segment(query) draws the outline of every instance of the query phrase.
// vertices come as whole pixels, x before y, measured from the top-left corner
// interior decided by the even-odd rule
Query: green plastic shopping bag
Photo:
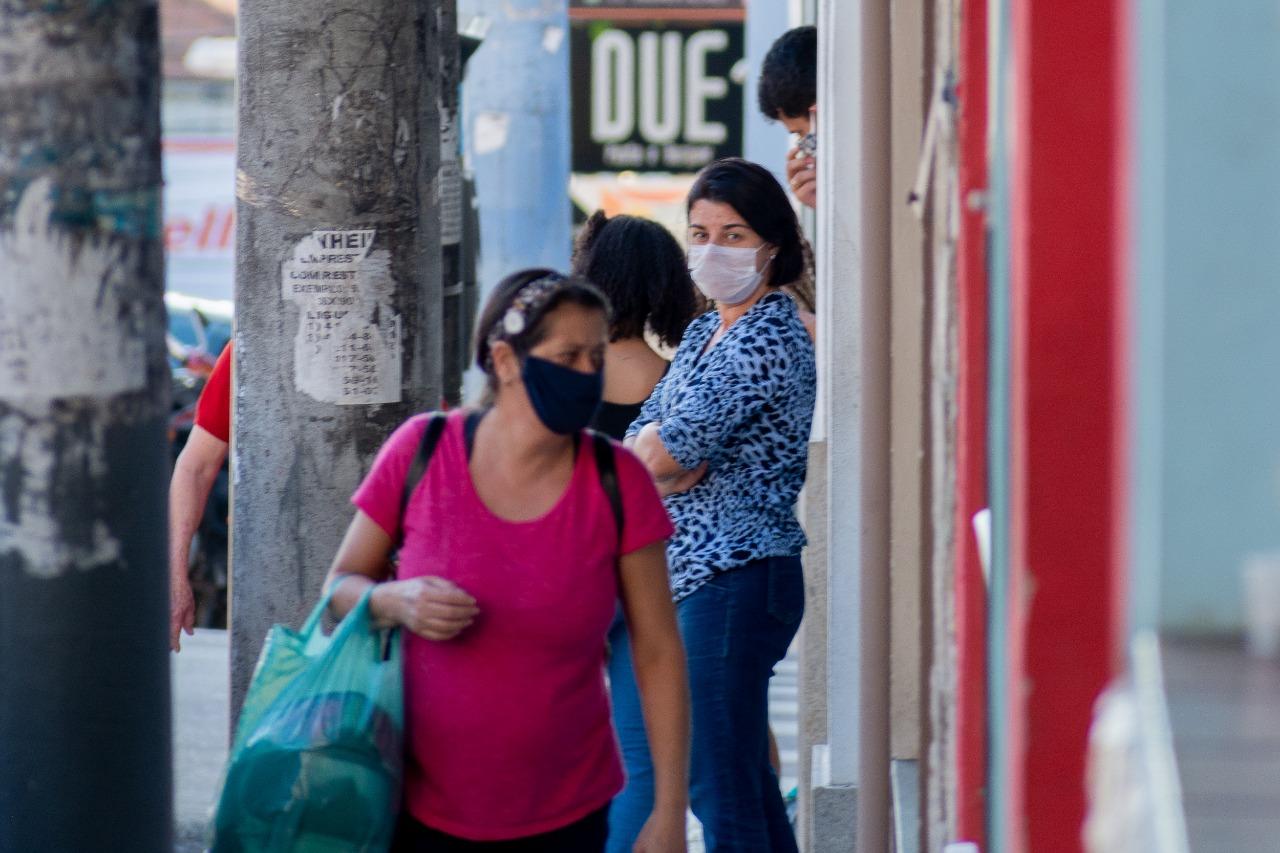
[[[329,589],[298,633],[280,624],[270,630],[244,703],[213,825],[213,853],[342,853],[386,851],[390,845],[398,812],[403,764],[403,695],[400,647],[396,633],[374,629],[369,612],[371,587],[329,637],[318,628],[333,592]]]

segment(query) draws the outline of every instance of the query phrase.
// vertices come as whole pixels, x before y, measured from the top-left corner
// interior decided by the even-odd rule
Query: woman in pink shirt
[[[333,609],[342,616],[373,583],[372,613],[381,625],[403,627],[406,707],[406,781],[396,851],[488,850],[593,853],[604,849],[609,805],[624,781],[603,673],[605,638],[620,598],[625,609],[659,790],[635,851],[685,851],[689,714],[684,657],[669,590],[664,546],[673,529],[647,471],[630,452],[612,444],[616,488],[606,489],[586,426],[600,402],[609,317],[606,299],[586,281],[540,269],[510,275],[494,290],[477,325],[477,364],[488,374],[490,408],[451,413],[429,464],[400,518],[403,484],[431,416],[412,417],[389,438],[353,499],[357,509],[328,578],[354,576],[337,587]],[[387,561],[397,542],[401,543],[394,578]]]

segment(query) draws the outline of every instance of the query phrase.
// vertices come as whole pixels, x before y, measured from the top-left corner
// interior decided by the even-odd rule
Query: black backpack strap
[[[475,439],[480,422],[487,413],[488,409],[480,409],[469,413],[464,423],[464,438],[466,457],[469,461],[473,454]]]
[[[399,538],[403,539],[403,519],[413,493],[424,475],[447,423],[447,416],[443,414],[436,414],[431,416],[415,454],[407,471],[400,503],[401,533]]]
[[[614,449],[608,437],[593,430],[590,434],[592,439],[596,465],[601,485],[608,499],[614,516],[619,546],[621,546],[625,522],[624,510],[620,490]]]

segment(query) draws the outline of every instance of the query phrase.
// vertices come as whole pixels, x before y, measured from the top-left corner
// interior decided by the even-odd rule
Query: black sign
[[[692,172],[720,157],[742,154],[743,88],[730,74],[744,56],[743,24],[733,21],[635,21],[581,20],[573,22],[571,35],[573,166],[575,172],[624,171]]]

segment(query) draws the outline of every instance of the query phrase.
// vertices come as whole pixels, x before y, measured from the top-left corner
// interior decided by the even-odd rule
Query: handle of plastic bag
[[[371,584],[363,593],[358,601],[344,617],[335,629],[332,636],[332,647],[340,645],[341,639],[361,628],[372,634],[372,623],[370,611],[371,596],[377,584]]]
[[[364,634],[362,641],[375,660],[384,663],[390,660],[398,648],[395,644],[398,638],[399,628],[395,627],[379,629],[374,626],[371,611],[371,596],[376,585],[371,585],[361,596],[358,602],[346,615],[332,634],[326,654],[337,654],[339,649],[351,643],[351,635]]]
[[[383,661],[389,660],[393,651],[393,644],[397,638],[398,628],[392,628],[374,632],[370,613],[371,597],[377,584],[373,584],[366,589],[359,600],[335,628],[331,636],[329,645],[330,649],[335,649],[342,645],[340,639],[347,636],[361,627],[368,631],[379,635],[375,648],[376,658]],[[304,642],[308,642],[318,628],[322,617],[328,607],[337,588],[350,575],[345,575],[340,577],[324,591],[318,603],[301,628],[300,634]]]
[[[328,588],[324,590],[316,606],[303,624],[300,633],[303,638],[309,638],[317,629],[324,614],[327,610],[337,589],[351,575],[340,575]],[[368,607],[366,600],[371,593],[373,588],[371,585],[356,607],[352,609],[352,613],[362,605]],[[351,614],[342,620],[344,624]]]

